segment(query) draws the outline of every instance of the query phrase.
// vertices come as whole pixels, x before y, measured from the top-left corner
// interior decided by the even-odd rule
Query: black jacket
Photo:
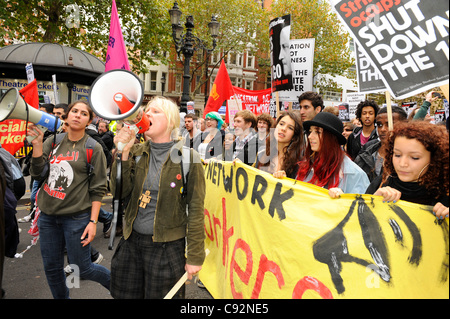
[[[358,166],[362,168],[364,172],[368,175],[370,182],[372,182],[378,175],[375,170],[375,162],[374,157],[377,153],[381,146],[381,141],[376,139],[366,143],[360,151],[354,161]],[[382,168],[380,174],[382,174]]]
[[[362,134],[362,127],[356,127],[350,135],[349,135],[347,143],[347,152],[348,154],[351,158],[353,160],[357,157],[362,147],[361,145],[360,138],[360,134]],[[376,129],[375,127],[373,131],[372,131],[370,136],[368,142],[377,138],[379,138],[378,137]]]

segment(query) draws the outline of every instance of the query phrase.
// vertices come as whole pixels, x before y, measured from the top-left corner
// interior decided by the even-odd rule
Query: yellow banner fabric
[[[269,298],[449,298],[449,251],[448,218],[439,223],[432,213],[432,207],[401,201],[395,204],[383,202],[380,196],[345,194],[338,199],[331,199],[326,190],[309,184],[289,179],[277,179],[261,171],[239,163],[235,165],[228,162],[210,162],[205,171],[207,189],[205,203],[205,214],[206,248],[210,250],[200,273],[200,278],[214,298]]]

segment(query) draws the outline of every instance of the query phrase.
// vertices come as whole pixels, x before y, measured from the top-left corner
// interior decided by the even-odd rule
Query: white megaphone
[[[92,85],[89,96],[89,102],[92,109],[99,117],[109,120],[123,120],[125,125],[132,129],[137,133],[141,133],[146,132],[150,125],[149,120],[141,107],[144,95],[144,89],[139,78],[133,73],[127,70],[115,69],[104,73],[97,78]],[[124,146],[119,142],[118,149],[122,150]]]
[[[41,111],[27,104],[21,96],[17,88],[12,88],[6,91],[6,92],[0,100],[0,122],[9,119],[14,119],[27,120],[37,125],[44,133],[47,129],[53,132],[61,127],[61,121],[53,115]],[[30,143],[35,137],[27,136],[27,139]]]

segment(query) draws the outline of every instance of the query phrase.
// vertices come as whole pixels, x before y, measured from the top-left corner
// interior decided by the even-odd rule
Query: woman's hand
[[[341,193],[342,194],[344,194],[343,190],[337,187],[333,188],[330,188],[328,191],[329,196],[334,199],[339,198],[340,198]]]
[[[191,280],[193,276],[197,275],[198,273],[202,268],[202,266],[198,266],[186,264],[185,267],[185,269],[188,275],[188,280]]]
[[[287,177],[286,172],[283,170],[279,170],[281,171],[274,172],[273,175],[275,178],[282,179],[286,177]]]
[[[114,143],[115,145],[117,150],[122,153],[122,160],[126,160],[128,159],[128,155],[131,148],[134,144],[135,143],[136,135],[135,131],[125,126],[124,126],[114,138]]]
[[[81,242],[83,247],[84,247],[94,240],[96,234],[97,226],[96,228],[97,225],[91,222],[89,222],[84,231],[81,237]]]
[[[388,203],[392,201],[394,203],[399,200],[401,196],[401,192],[395,189],[388,186],[384,187],[382,187],[377,190],[374,194],[375,195],[382,196],[383,198],[383,202],[388,202]]]
[[[435,96],[437,97],[433,97],[433,93],[436,91],[430,91],[426,96],[425,100],[426,98],[426,102],[427,100],[430,104],[431,103],[437,100],[440,97]]]
[[[238,158],[237,158],[232,161],[233,165],[236,165],[236,163],[242,163],[242,161]]]
[[[439,203],[436,204],[433,209],[433,213],[436,217],[436,219],[444,219],[444,217],[447,218],[449,217],[449,207],[444,206],[443,204],[439,202]]]

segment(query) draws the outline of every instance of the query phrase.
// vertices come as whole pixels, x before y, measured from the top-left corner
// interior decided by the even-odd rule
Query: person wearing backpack
[[[69,292],[64,271],[64,248],[66,247],[69,260],[72,264],[72,268],[77,267],[81,278],[96,281],[109,290],[110,284],[110,271],[105,267],[91,262],[90,245],[95,236],[101,202],[106,190],[106,161],[101,145],[97,143],[92,151],[86,148],[86,142],[89,137],[84,130],[92,121],[94,114],[89,105],[83,101],[77,101],[68,106],[67,121],[67,133],[57,146],[51,138],[43,142],[43,133],[34,125],[30,125],[27,134],[36,138],[32,141],[33,149],[30,172],[34,179],[45,179],[39,190],[36,200],[41,212],[38,222],[40,234],[40,244],[45,272],[50,289],[54,298],[69,298]],[[90,165],[87,165],[88,156],[90,156]],[[47,176],[41,175],[47,170]]]

